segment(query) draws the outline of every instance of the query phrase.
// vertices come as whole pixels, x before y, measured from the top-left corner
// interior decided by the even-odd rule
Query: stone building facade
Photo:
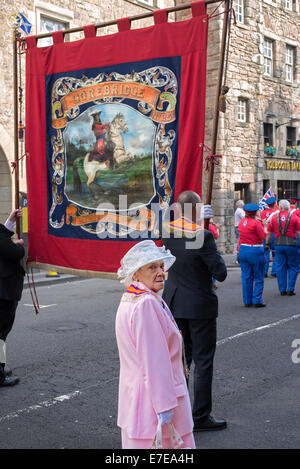
[[[220,113],[217,152],[223,155],[221,164],[215,167],[212,204],[214,209],[215,219],[221,226],[218,245],[222,252],[234,252],[234,220],[235,202],[240,199],[257,203],[270,187],[278,198],[300,197],[300,0],[233,0],[237,23],[230,28],[230,44],[225,84],[229,87],[226,113]],[[210,19],[209,29],[206,110],[206,144],[210,146],[210,139],[215,99],[222,24],[222,15]],[[203,187],[203,195],[205,199],[206,178],[204,174]],[[216,5],[211,5],[208,10],[212,12]],[[184,12],[184,17],[188,18],[188,13]]]
[[[222,252],[234,252],[234,218],[235,202],[241,198],[248,202],[258,202],[270,186],[279,199],[300,195],[300,0],[232,0],[236,15],[237,25],[231,24],[230,43],[225,83],[229,88],[226,113],[220,113],[217,153],[223,154],[221,164],[215,167],[212,203],[216,220],[221,226],[218,245]],[[0,95],[0,218],[9,211],[13,201],[13,180],[10,173],[10,163],[13,158],[12,65],[11,32],[5,18],[20,7],[33,25],[33,34],[53,28],[59,29],[103,22],[113,19],[141,14],[148,9],[167,7],[187,2],[180,0],[93,0],[83,2],[79,0],[53,0],[46,2],[38,0],[27,0],[21,4],[18,0],[13,4],[6,0],[0,8],[0,20],[4,42],[0,47],[1,62],[0,79],[2,93]],[[219,15],[209,20],[206,102],[206,144],[210,146],[213,114],[216,96],[216,89],[223,15]],[[180,21],[191,17],[189,9],[170,15],[170,21]],[[24,162],[20,167],[21,180],[20,191],[26,191]],[[132,28],[153,25],[152,19],[132,23]],[[101,35],[117,31],[115,26],[101,29]],[[207,175],[204,171],[203,184],[203,200],[205,198]],[[219,2],[208,6],[209,14],[215,9]],[[71,41],[83,37],[79,34],[72,34]]]
[[[115,19],[140,15],[158,8],[164,8],[174,6],[174,0],[49,0],[32,0],[18,1],[4,0],[0,5],[0,25],[1,31],[0,54],[1,63],[0,74],[0,85],[1,89],[0,98],[0,220],[4,220],[14,205],[14,177],[11,172],[11,164],[14,159],[14,146],[13,95],[13,59],[12,30],[8,23],[9,17],[18,12],[22,12],[32,25],[31,34],[45,33],[57,30],[74,28],[90,24],[99,24]],[[26,193],[26,182],[25,159],[20,161],[20,193]],[[153,18],[131,22],[131,28],[139,28],[153,25]],[[99,29],[96,34],[107,35],[118,31],[115,25]],[[74,33],[64,39],[74,41],[82,38],[84,33]],[[39,41],[38,45],[44,46],[51,45],[50,39],[46,38]],[[22,87],[25,88],[24,77],[24,60],[22,60]],[[21,156],[24,151],[24,145],[21,141],[19,151]],[[169,20],[174,22],[174,14],[169,14]]]

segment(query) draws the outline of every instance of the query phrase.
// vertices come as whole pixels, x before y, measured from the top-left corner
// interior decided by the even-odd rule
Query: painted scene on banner
[[[104,104],[97,106],[93,106],[69,123],[64,133],[67,171],[66,175],[65,192],[70,201],[89,208],[97,208],[100,203],[102,208],[108,208],[112,205],[119,210],[119,194],[126,194],[130,205],[136,203],[148,204],[155,195],[155,186],[153,178],[152,151],[156,128],[151,119],[147,118],[129,106],[120,103],[116,104]]]
[[[86,238],[86,235],[115,238],[145,237],[148,231],[150,238],[159,230],[154,227],[158,224],[157,215],[150,209],[153,204],[163,212],[173,200],[176,173],[179,102],[178,98],[180,61],[179,56],[118,65],[110,67],[50,75],[46,76],[47,113],[48,213],[49,233],[57,236]]]

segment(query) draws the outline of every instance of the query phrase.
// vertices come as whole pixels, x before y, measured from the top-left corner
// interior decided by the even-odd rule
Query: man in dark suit
[[[25,253],[23,239],[17,239],[13,242],[11,238],[14,234],[14,229],[16,217],[21,215],[21,210],[17,209],[12,211],[5,224],[0,224],[0,386],[13,386],[19,382],[19,378],[11,376],[12,372],[5,370],[6,356],[6,345],[5,343],[7,336],[11,330],[15,319],[15,314],[18,303],[21,297],[23,288],[24,270],[20,263]]]
[[[210,415],[212,407],[212,389],[213,363],[216,346],[216,320],[218,313],[218,299],[213,289],[212,277],[221,282],[225,280],[227,273],[226,265],[218,251],[212,233],[204,229],[198,214],[201,200],[197,193],[190,191],[185,191],[178,196],[177,205],[182,213],[172,221],[164,221],[162,233],[163,243],[177,259],[168,273],[168,277],[163,294],[163,298],[168,305],[182,333],[185,345],[185,351],[187,366],[190,367],[193,359],[195,365],[194,378],[194,398],[193,409],[194,431],[220,430],[227,427],[226,420],[218,420]],[[206,218],[212,217],[212,211],[210,206],[205,206],[206,210],[210,211]]]

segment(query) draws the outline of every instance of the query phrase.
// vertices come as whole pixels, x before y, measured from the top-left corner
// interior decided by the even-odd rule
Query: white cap
[[[210,218],[214,218],[214,214],[212,209],[211,206],[212,205],[204,205],[202,209],[201,216],[201,218],[209,219]]]
[[[142,267],[150,263],[155,262],[160,260],[164,261],[164,270],[167,271],[172,265],[175,261],[176,257],[171,254],[171,252],[164,247],[159,247],[151,240],[146,240],[138,243],[129,250],[124,256],[121,260],[121,265],[118,271],[118,278],[122,278],[121,283],[128,283],[132,275]]]

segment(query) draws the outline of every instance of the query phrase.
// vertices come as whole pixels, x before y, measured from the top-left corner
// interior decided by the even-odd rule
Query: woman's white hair
[[[282,199],[281,201],[280,199],[279,205],[279,209],[284,210],[289,210],[290,208],[290,204],[288,200]]]
[[[244,203],[244,201],[242,200],[238,200],[236,203],[236,207],[238,208],[243,207]]]

